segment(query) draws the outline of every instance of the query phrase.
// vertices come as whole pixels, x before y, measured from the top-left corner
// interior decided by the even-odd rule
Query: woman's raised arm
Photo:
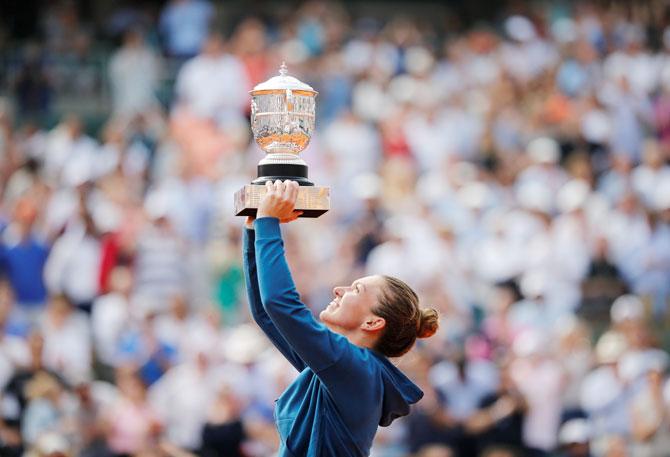
[[[266,312],[263,306],[259,290],[256,263],[254,243],[255,233],[253,229],[245,228],[243,236],[243,258],[245,278],[248,299],[251,313],[255,321],[275,346],[299,372],[305,368],[305,363],[291,347],[276,327]]]
[[[317,372],[330,366],[339,360],[350,344],[344,337],[331,331],[315,319],[311,311],[301,301],[285,259],[284,247],[278,218],[264,217],[255,221],[256,235],[255,239],[257,272],[261,299],[268,316],[293,350],[313,371]]]

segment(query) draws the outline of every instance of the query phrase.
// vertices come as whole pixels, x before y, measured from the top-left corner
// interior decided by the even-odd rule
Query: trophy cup
[[[315,100],[317,93],[312,87],[287,74],[286,64],[282,63],[279,71],[279,75],[259,84],[251,91],[251,127],[255,141],[267,155],[258,164],[258,178],[235,193],[235,215],[240,216],[255,215],[261,198],[266,192],[265,183],[269,181],[282,180],[294,180],[300,185],[295,209],[303,212],[302,217],[318,217],[330,209],[330,191],[328,187],[315,186],[308,178],[308,166],[298,155],[308,144],[315,127]]]

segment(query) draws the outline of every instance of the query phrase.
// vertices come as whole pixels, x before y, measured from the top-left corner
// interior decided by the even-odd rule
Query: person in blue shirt
[[[43,276],[44,269],[50,250],[49,244],[38,236],[34,228],[35,222],[38,216],[37,203],[33,198],[23,197],[17,201],[13,213],[13,221],[0,233],[0,278],[6,279],[11,287],[21,317],[29,317],[32,322],[44,308],[47,301],[47,291]]]
[[[296,219],[301,213],[294,210],[298,189],[297,183],[291,181],[266,183],[267,193],[261,200],[255,220],[248,217],[244,237],[244,268],[251,313],[257,323],[277,348],[300,373],[297,378],[275,402],[275,419],[280,438],[279,457],[315,457],[320,456],[357,457],[368,456],[378,426],[389,426],[394,419],[409,414],[410,406],[422,398],[423,392],[394,365],[387,358],[401,356],[412,348],[417,338],[429,337],[436,332],[438,325],[437,310],[420,308],[416,293],[401,280],[385,276],[369,276],[356,280],[349,286],[334,287],[334,299],[320,314],[319,323],[300,299],[286,261],[280,225]]]

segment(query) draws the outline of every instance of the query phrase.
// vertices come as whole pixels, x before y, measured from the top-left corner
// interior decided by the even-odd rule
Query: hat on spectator
[[[575,23],[572,19],[565,17],[567,18],[561,18],[555,21],[551,26],[551,31],[553,36],[557,42],[564,43],[570,43],[575,41],[578,37],[578,31],[577,27]]]
[[[595,351],[597,361],[601,364],[615,363],[624,354],[628,347],[627,341],[621,333],[612,331],[608,331],[601,336],[596,344]]]
[[[392,237],[396,239],[406,239],[410,237],[411,231],[409,227],[408,228],[409,222],[406,218],[396,215],[385,220],[384,227],[387,233]]]
[[[490,195],[489,190],[486,185],[478,181],[474,181],[464,185],[458,190],[457,195],[460,202],[467,207],[473,209],[479,209],[484,208],[490,199]]]
[[[562,186],[557,195],[557,205],[559,210],[566,213],[574,211],[583,207],[589,197],[590,191],[589,185],[586,181],[579,179],[573,179]]]
[[[142,293],[134,296],[133,301],[134,306],[132,307],[131,312],[134,317],[141,320],[149,319],[158,316],[164,309],[164,303],[158,298],[146,293]]]
[[[612,323],[618,324],[630,320],[639,320],[644,318],[644,306],[641,300],[637,296],[630,294],[619,296],[614,302],[610,310],[610,318]]]
[[[609,405],[618,398],[620,398],[623,388],[621,380],[617,376],[616,371],[610,367],[604,366],[596,369],[587,375],[584,379],[581,386],[579,395],[581,407],[587,412],[591,412],[601,410]]]
[[[651,349],[646,351],[647,355],[647,366],[649,371],[659,372],[663,372],[667,369],[670,364],[670,356],[664,351],[660,349]]]
[[[90,169],[91,167],[88,161],[77,158],[69,162],[67,166],[63,167],[61,174],[61,177],[63,184],[74,188],[91,181],[92,178]]]
[[[553,196],[551,190],[545,185],[538,181],[530,181],[517,186],[516,197],[520,205],[520,206],[528,210],[537,211],[548,214],[552,212],[553,204]]]
[[[547,342],[546,339],[541,332],[534,330],[528,330],[519,335],[514,341],[512,348],[515,355],[519,357],[526,357],[543,354]]]
[[[352,189],[354,196],[362,200],[367,200],[376,198],[380,196],[382,185],[382,179],[375,173],[363,173],[356,176],[352,179]]]
[[[552,164],[557,163],[560,157],[560,151],[558,142],[551,138],[547,137],[539,137],[530,141],[526,149],[527,154],[534,162],[539,163]]]
[[[434,63],[435,59],[429,50],[422,46],[412,46],[405,51],[405,65],[409,73],[413,74],[422,75],[426,74],[430,70]]]
[[[163,191],[158,191],[154,190],[147,195],[144,206],[147,214],[151,219],[159,219],[168,216],[169,213],[170,201],[169,195]]]
[[[618,370],[621,377],[628,382],[632,382],[637,380],[651,372],[664,372],[668,365],[668,356],[664,351],[657,349],[651,349],[649,350],[631,352],[622,356],[619,365]]]
[[[504,24],[505,32],[514,40],[522,42],[526,42],[534,39],[536,35],[535,27],[529,19],[523,16],[517,15],[513,15],[506,20]]]
[[[531,299],[536,299],[541,297],[545,294],[549,280],[546,273],[536,270],[525,272],[519,282],[520,289],[524,297]]]
[[[266,349],[267,345],[265,339],[256,327],[248,324],[242,324],[234,329],[226,340],[224,351],[227,359],[233,362],[241,364],[246,364],[254,362],[262,352]]]
[[[575,418],[565,422],[560,428],[558,440],[561,445],[589,443],[591,432],[589,424],[586,419],[580,418]]]
[[[35,445],[35,449],[39,456],[63,456],[63,457],[71,455],[71,447],[66,438],[61,434],[54,432],[46,432],[39,437]]]

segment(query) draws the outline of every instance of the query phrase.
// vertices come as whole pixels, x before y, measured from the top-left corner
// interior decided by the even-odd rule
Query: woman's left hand
[[[269,181],[266,184],[267,192],[260,201],[256,216],[257,218],[266,217],[274,217],[279,219],[281,223],[286,223],[294,220],[300,216],[303,212],[294,210],[297,198],[299,186],[297,182],[287,180],[283,182],[278,180],[273,183]]]

